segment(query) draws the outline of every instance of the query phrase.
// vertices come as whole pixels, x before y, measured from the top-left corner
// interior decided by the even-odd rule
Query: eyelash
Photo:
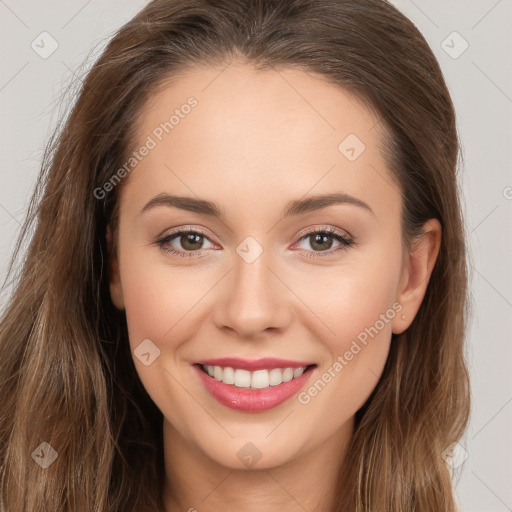
[[[306,232],[299,238],[299,242],[313,234],[325,234],[332,237],[340,242],[340,246],[334,250],[322,251],[307,251],[307,257],[313,258],[324,257],[324,255],[331,255],[347,249],[355,245],[355,240],[342,234],[342,232],[332,227],[327,227],[320,229],[313,229]],[[183,258],[192,257],[200,255],[201,250],[195,251],[178,251],[167,246],[171,241],[183,234],[192,234],[199,235],[211,241],[206,233],[198,229],[180,229],[164,237],[156,242],[157,246],[164,252]]]

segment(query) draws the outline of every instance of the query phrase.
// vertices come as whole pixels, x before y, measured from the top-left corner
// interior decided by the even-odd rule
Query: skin
[[[420,307],[439,249],[442,227],[434,218],[425,224],[425,234],[408,254],[401,248],[401,195],[388,170],[379,146],[381,135],[378,119],[355,95],[299,70],[258,71],[246,64],[232,62],[224,71],[212,68],[192,70],[151,98],[141,115],[137,136],[141,146],[156,127],[193,95],[199,103],[137,166],[121,186],[118,252],[110,260],[111,297],[117,308],[126,310],[132,352],[146,338],[160,349],[160,356],[147,367],[135,356],[135,366],[146,389],[163,414],[166,481],[164,499],[167,512],[194,510],[209,512],[225,509],[269,512],[326,510],[332,499],[337,474],[353,430],[354,415],[375,388],[387,358],[392,334],[406,331]],[[254,359],[266,356],[315,362],[318,366],[309,382],[313,383],[346,352],[357,335],[374,324],[394,303],[403,307],[308,404],[302,405],[295,396],[268,412],[237,412],[218,403],[205,389],[191,366],[198,359],[231,356]],[[344,192],[367,203],[374,213],[353,204],[339,204],[285,219],[280,212],[290,200],[334,192]],[[223,220],[162,205],[140,214],[148,200],[163,192],[215,201],[225,216]],[[179,236],[169,243],[175,250],[196,251],[196,256],[183,258],[164,252],[155,242],[180,227],[200,229],[208,235],[192,246]],[[336,252],[341,243],[330,237],[319,249],[314,236],[302,237],[306,227],[320,232],[328,226],[351,235],[357,244]],[[352,132],[367,146],[364,152],[352,163],[338,149],[339,143]],[[249,264],[235,252],[239,244],[250,234],[264,250],[256,260]],[[245,465],[236,454],[249,441],[261,452],[261,458],[252,468]]]

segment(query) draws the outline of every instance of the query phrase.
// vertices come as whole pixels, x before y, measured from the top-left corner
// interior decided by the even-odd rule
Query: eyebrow
[[[305,199],[293,200],[286,204],[281,214],[282,217],[298,216],[305,213],[319,210],[337,204],[348,204],[357,206],[365,209],[375,216],[375,214],[369,205],[363,201],[359,199],[344,193],[331,193],[333,194],[316,195]],[[225,218],[223,213],[216,203],[198,198],[178,196],[165,193],[161,193],[150,200],[141,210],[141,214],[153,208],[160,206],[172,207],[221,219]]]

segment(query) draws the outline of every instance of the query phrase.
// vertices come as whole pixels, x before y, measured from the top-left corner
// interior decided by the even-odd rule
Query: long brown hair
[[[464,358],[464,342],[469,310],[465,237],[457,181],[459,146],[453,105],[436,58],[417,28],[393,6],[381,0],[154,0],[119,30],[87,74],[64,125],[55,132],[47,145],[38,182],[8,270],[15,286],[0,323],[0,395],[3,399],[0,421],[1,507],[7,511],[162,511],[163,454],[162,415],[143,388],[130,355],[125,315],[112,305],[108,286],[106,230],[109,223],[116,227],[118,187],[98,200],[96,191],[115,175],[131,151],[139,114],[148,98],[161,86],[193,66],[226,66],[234,57],[261,69],[292,67],[321,75],[324,79],[351,91],[377,112],[386,130],[385,150],[390,172],[403,193],[402,238],[409,246],[427,219],[437,218],[444,229],[440,250],[422,305],[408,330],[393,337],[384,373],[365,405],[357,413],[354,437],[340,475],[334,512],[423,512],[456,510],[450,475],[441,453],[464,434],[469,414],[469,380]],[[55,449],[58,458],[46,469],[35,463],[39,453],[55,456],[43,442]],[[29,242],[25,260],[17,274],[13,273],[24,240]]]

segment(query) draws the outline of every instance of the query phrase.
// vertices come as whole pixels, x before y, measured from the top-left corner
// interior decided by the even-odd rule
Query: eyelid
[[[338,242],[339,246],[334,249],[329,249],[325,251],[316,251],[306,250],[303,254],[306,258],[319,260],[337,255],[342,251],[346,251],[350,248],[358,245],[354,237],[350,236],[347,231],[331,226],[315,226],[307,228],[307,231],[302,231],[297,241],[292,247],[294,247],[302,241],[307,239],[310,235],[319,233],[326,234]]]
[[[348,239],[352,239],[354,238],[347,230],[339,228],[329,225],[320,225],[316,224],[305,228],[299,232],[296,236],[298,238],[302,238],[309,234],[317,232],[327,232],[331,234],[336,234],[344,237]]]
[[[347,230],[328,225],[322,225],[314,224],[304,228],[295,235],[295,238],[300,239],[311,233],[325,231],[330,233],[334,233],[342,235],[346,238],[353,239],[354,237]],[[172,230],[169,233],[165,234],[168,230],[166,230],[156,237],[158,239],[166,238],[182,231],[187,231],[196,232],[208,238],[213,243],[215,238],[210,231],[201,226],[185,225],[170,229]]]
[[[329,225],[312,225],[305,228],[294,237],[296,240],[292,247],[299,243],[310,235],[316,233],[325,233],[338,240],[341,245],[336,249],[331,249],[324,251],[306,251],[308,257],[315,258],[320,258],[334,254],[341,250],[346,249],[357,244],[353,236],[346,230]],[[164,248],[167,239],[173,239],[184,233],[193,233],[201,235],[211,243],[216,245],[210,234],[201,227],[196,227],[189,225],[176,228],[169,233],[159,237],[156,242],[160,249],[176,255],[200,258],[206,249],[200,249],[193,251],[187,251]]]
[[[164,230],[161,234],[156,237],[157,240],[163,239],[172,236],[176,235],[181,232],[192,232],[200,234],[209,239],[213,243],[214,236],[212,235],[210,231],[201,226],[185,225],[174,228]]]

